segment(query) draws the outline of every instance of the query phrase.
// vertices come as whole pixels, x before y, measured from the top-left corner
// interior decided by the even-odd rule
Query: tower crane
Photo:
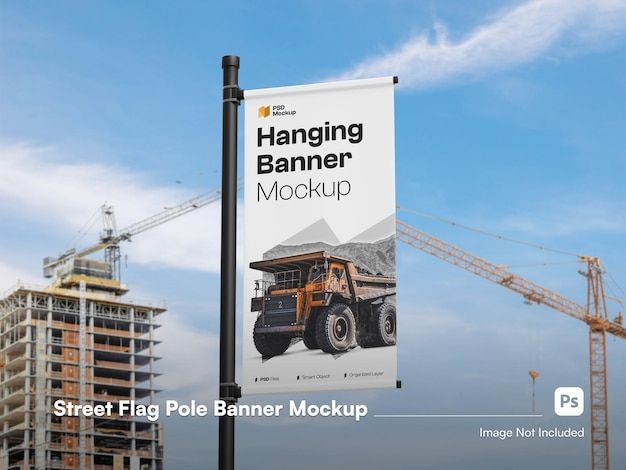
[[[116,225],[113,207],[105,204],[101,208],[103,227],[98,242],[80,250],[73,248],[66,251],[57,257],[46,257],[43,262],[43,270],[45,278],[54,278],[57,285],[64,287],[76,286],[81,280],[85,280],[103,290],[108,290],[122,295],[128,289],[120,283],[120,243],[124,241],[130,241],[134,236],[219,200],[222,193],[218,190],[199,195],[175,206],[169,207],[160,212],[119,230]],[[86,259],[86,257],[104,249],[104,262]]]
[[[609,444],[606,348],[606,333],[622,339],[626,339],[626,329],[623,324],[623,316],[620,312],[613,320],[609,319],[603,280],[604,269],[599,258],[590,256],[580,256],[580,261],[586,263],[586,270],[581,273],[587,278],[587,300],[585,306],[524,278],[510,272],[503,267],[489,262],[457,247],[428,234],[402,221],[397,221],[397,238],[408,245],[476,275],[507,288],[523,296],[526,302],[545,305],[557,311],[584,322],[589,326],[590,381],[592,470],[609,470]]]

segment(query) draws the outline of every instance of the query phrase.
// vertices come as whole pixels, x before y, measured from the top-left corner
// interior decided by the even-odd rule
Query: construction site
[[[120,400],[149,405],[155,403],[158,354],[155,349],[159,342],[154,333],[160,327],[159,316],[166,311],[165,306],[133,301],[126,298],[129,288],[121,282],[121,242],[128,241],[134,236],[220,199],[220,192],[213,192],[192,199],[118,231],[113,207],[104,204],[97,212],[102,225],[98,242],[80,250],[70,248],[58,256],[43,258],[43,276],[51,281],[47,287],[18,283],[0,298],[0,470],[84,469],[89,470],[163,470],[163,429],[161,423],[116,412]],[[55,416],[53,404],[57,400],[83,405],[114,404],[112,417],[96,418]],[[101,251],[104,255],[102,260],[87,258]]]
[[[52,403],[59,398],[84,405],[133,399],[140,403],[153,403],[157,391],[153,381],[159,375],[155,368],[157,339],[153,336],[165,307],[131,302],[123,298],[129,288],[120,282],[120,244],[141,233],[220,200],[221,191],[213,191],[193,198],[120,230],[116,226],[113,207],[105,205],[101,207],[102,228],[98,242],[82,250],[70,249],[59,256],[44,259],[44,276],[53,280],[48,287],[16,285],[0,301],[0,468],[10,470],[86,469],[91,470],[163,470],[163,430],[160,424],[126,416],[107,418],[56,418],[52,412]],[[607,335],[626,340],[622,310],[613,313],[608,301],[616,300],[620,309],[623,303],[605,293],[605,269],[599,257],[565,253],[585,268],[578,271],[586,280],[582,304],[509,271],[505,265],[495,264],[427,233],[399,219],[396,224],[396,238],[407,245],[521,295],[527,305],[541,305],[587,324],[589,347],[590,441],[592,470],[609,470],[610,463],[606,341]],[[533,382],[533,413],[535,408],[534,385],[539,373],[531,369],[529,374]],[[449,220],[441,219],[454,227],[478,231]],[[98,261],[86,257],[102,251],[105,259]],[[419,211],[398,207],[402,211],[423,217]],[[503,236],[482,231],[484,235],[506,240]],[[510,239],[514,243],[529,243]]]
[[[128,290],[115,273],[119,268],[118,247],[109,245],[105,262],[85,259],[72,252],[61,257],[44,259],[44,276],[54,279],[48,287],[40,287],[18,284],[0,299],[0,468],[7,470],[46,469],[124,470],[159,470],[163,468],[162,430],[159,423],[116,413],[115,404],[121,400],[134,400],[140,403],[153,403],[156,392],[154,381],[157,376],[155,347],[158,342],[153,335],[159,326],[158,316],[166,311],[163,307],[132,302],[123,298]],[[94,405],[111,401],[114,411],[111,417],[100,418],[72,417],[56,417],[53,412],[53,402],[63,399],[67,402]],[[104,231],[103,239],[112,233]]]

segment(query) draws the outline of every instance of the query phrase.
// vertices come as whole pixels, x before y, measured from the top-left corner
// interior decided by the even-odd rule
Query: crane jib
[[[402,221],[397,221],[397,235],[399,240],[411,246],[493,282],[521,294],[529,302],[545,305],[553,309],[589,324],[593,323],[597,327],[617,336],[626,339],[626,328],[618,323],[609,321],[608,319],[588,314],[588,309],[584,306],[557,293],[524,278],[514,274],[498,266],[428,234]]]
[[[98,243],[77,251],[73,249],[67,251],[62,255],[46,263],[44,267],[50,269],[63,263],[72,257],[81,258],[118,244],[123,241],[129,241],[134,236],[207,205],[220,200],[221,198],[221,192],[217,190],[190,199],[182,203],[164,210],[118,231],[105,239],[101,239]]]

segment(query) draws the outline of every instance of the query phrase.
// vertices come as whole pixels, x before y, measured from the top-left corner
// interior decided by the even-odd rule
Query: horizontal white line
[[[544,417],[540,414],[378,414],[373,416],[376,418],[527,418]]]

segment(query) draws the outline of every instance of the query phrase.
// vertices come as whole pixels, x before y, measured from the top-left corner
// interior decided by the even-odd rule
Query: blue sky
[[[41,283],[41,257],[68,249],[77,232],[104,200],[114,204],[121,227],[216,186],[219,182],[221,55],[241,55],[240,84],[248,89],[363,76],[399,75],[396,101],[397,188],[398,204],[548,247],[600,256],[623,290],[626,285],[626,112],[626,4],[613,0],[468,2],[394,1],[248,2],[0,2],[0,290],[20,279]],[[588,385],[586,326],[541,307],[526,307],[516,295],[403,246],[399,246],[401,391],[341,393],[339,399],[366,402],[374,412],[526,412],[529,405],[529,368],[539,369],[538,404],[548,412],[555,385]],[[440,469],[471,468],[588,468],[589,442],[483,442],[474,436],[478,423],[381,422],[371,419],[363,423],[242,421],[238,428],[240,468],[258,468],[259,458],[270,468],[304,442],[315,442],[319,455],[309,448],[301,468],[344,462],[345,466]],[[165,300],[170,308],[163,329],[164,397],[213,399],[217,377],[218,207],[209,207],[142,235],[125,248],[129,258],[124,277],[135,297]],[[581,302],[584,298],[584,279],[577,275],[575,259],[502,242],[407,213],[398,214],[404,220],[493,261],[522,267],[512,269]],[[209,419],[189,422],[171,419],[166,424],[167,468],[201,469],[214,462],[216,422]],[[615,444],[626,437],[626,405],[619,400],[626,390],[626,344],[609,340],[609,384],[613,462],[618,468],[626,462],[626,450]],[[339,449],[337,439],[348,432],[353,437]],[[95,240],[97,225],[78,244]],[[199,375],[185,366],[202,360]],[[393,452],[393,459],[376,449],[379,444]],[[310,400],[331,399],[329,395],[307,395]],[[524,265],[561,262],[544,267]],[[586,416],[572,423],[588,424]]]

